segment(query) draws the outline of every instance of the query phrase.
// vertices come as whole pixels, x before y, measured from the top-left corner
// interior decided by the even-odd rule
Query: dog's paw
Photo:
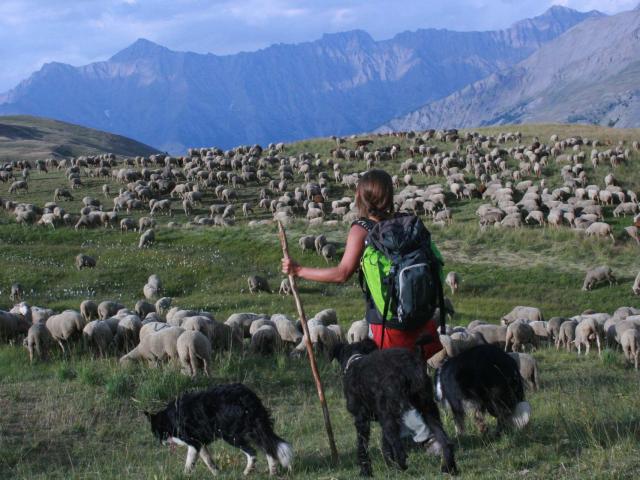
[[[459,472],[457,466],[454,461],[450,464],[443,464],[441,467],[441,472],[446,474],[453,475],[453,476],[458,475]]]
[[[373,477],[373,474],[372,469],[370,465],[366,465],[368,466],[362,466],[360,470],[360,476],[365,477]]]

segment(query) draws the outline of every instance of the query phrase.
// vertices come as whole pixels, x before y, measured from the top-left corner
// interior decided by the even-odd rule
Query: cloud
[[[79,65],[108,58],[140,37],[144,37],[173,49],[227,54],[264,48],[274,43],[294,43],[318,39],[322,34],[354,29],[365,29],[376,39],[388,38],[402,31],[424,28],[447,28],[457,30],[483,30],[505,28],[517,20],[537,15],[553,4],[562,4],[580,10],[598,9],[612,14],[633,8],[638,0],[401,0],[394,1],[384,0],[81,0],[1,0],[0,5],[0,61],[4,68],[0,69],[0,92],[7,90],[36,70],[45,62],[56,61]]]

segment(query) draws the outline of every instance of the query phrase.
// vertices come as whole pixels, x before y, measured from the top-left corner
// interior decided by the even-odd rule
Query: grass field
[[[142,410],[157,408],[182,391],[215,383],[242,381],[255,390],[273,413],[277,432],[292,443],[297,455],[291,478],[348,479],[357,475],[354,426],[344,406],[338,366],[319,359],[340,455],[339,465],[331,465],[319,407],[307,362],[282,355],[262,359],[241,351],[217,354],[212,364],[213,378],[189,379],[170,366],[153,370],[141,365],[126,370],[118,365],[117,358],[95,359],[78,344],[66,360],[56,352],[51,362],[29,365],[27,351],[19,345],[0,345],[0,478],[145,478],[180,479],[186,451],[172,452],[154,442]],[[265,275],[276,290],[280,280],[279,265],[280,253],[275,226],[248,228],[244,220],[230,228],[158,228],[155,246],[145,250],[137,249],[138,234],[103,229],[82,231],[17,226],[11,215],[0,210],[0,308],[9,309],[8,289],[17,280],[25,287],[28,303],[55,309],[76,308],[83,299],[116,299],[131,307],[142,295],[142,288],[149,274],[158,273],[175,305],[211,311],[222,321],[235,312],[283,313],[297,317],[292,299],[274,294],[249,295],[245,277],[254,273]],[[640,399],[638,374],[624,364],[621,354],[607,349],[601,359],[543,349],[534,353],[540,368],[542,390],[528,395],[533,409],[532,423],[522,432],[509,434],[497,440],[481,438],[473,428],[456,440],[460,478],[635,478],[640,472]],[[613,224],[616,241],[588,239],[568,229],[479,230],[474,213],[481,200],[451,202],[455,222],[447,228],[430,228],[445,257],[447,270],[459,272],[464,282],[454,300],[457,325],[478,319],[495,322],[515,305],[539,306],[547,317],[577,315],[588,308],[611,313],[620,306],[640,306],[630,287],[640,267],[638,248],[622,231],[630,218],[613,219],[608,208],[607,221]],[[354,279],[342,287],[301,282],[301,295],[309,316],[324,308],[335,308],[343,327],[362,317],[362,296]],[[384,466],[379,448],[378,427],[373,430],[372,453],[376,477],[409,478],[437,475],[439,460],[416,450],[410,454],[408,472],[401,473]],[[518,126],[528,143],[535,134],[545,142],[553,131],[565,136],[578,134],[611,142],[640,139],[640,132],[564,126]],[[47,174],[33,173],[29,193],[11,198],[41,205],[52,200],[54,188],[67,185],[62,172],[51,171]],[[220,442],[210,449],[222,470],[221,478],[238,478],[244,468],[245,456]],[[581,292],[585,269],[602,264],[612,266],[619,285]],[[332,241],[344,242],[347,226],[310,228],[300,220],[287,229],[293,244],[302,233],[325,233]],[[614,172],[625,188],[640,190],[640,157],[636,151],[629,163]],[[83,178],[84,187],[73,202],[63,202],[66,211],[77,212],[84,194],[100,198],[103,180]],[[334,144],[326,140],[313,140],[288,146],[287,154],[308,151],[326,156]],[[77,271],[72,262],[80,251],[98,258],[97,269]],[[301,255],[294,245],[295,256],[306,265],[326,265],[316,254]],[[597,173],[587,166],[590,182],[600,184],[609,167],[601,167]],[[562,183],[553,161],[545,172],[551,185]],[[210,474],[200,463],[191,478],[208,478]],[[266,477],[266,462],[260,457],[255,478]],[[256,196],[254,187],[241,192],[241,202]],[[418,185],[444,180],[416,176]],[[350,193],[332,185],[332,198]],[[364,162],[353,163],[349,171],[364,170]],[[180,213],[171,220],[184,224],[188,219]],[[453,436],[453,423],[446,417],[446,430]],[[7,198],[6,187],[0,184],[0,197]],[[270,214],[256,211],[256,218],[267,218]],[[121,186],[112,182],[112,193]],[[213,199],[208,192],[205,206]],[[195,213],[206,214],[206,206]]]

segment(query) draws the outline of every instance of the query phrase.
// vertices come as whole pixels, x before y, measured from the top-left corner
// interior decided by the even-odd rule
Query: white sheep
[[[505,345],[505,353],[511,345],[513,352],[518,351],[520,346],[523,350],[525,345],[529,344],[533,347],[537,346],[535,335],[533,330],[526,322],[519,320],[508,325],[506,334]]]
[[[271,355],[281,348],[282,341],[276,329],[270,325],[264,325],[256,330],[251,337],[250,350],[252,353],[266,356]]]
[[[640,354],[640,332],[637,328],[633,328],[625,331],[622,335],[620,342],[626,360],[630,362],[634,362],[635,370],[638,370],[638,358]]]
[[[140,341],[138,346],[119,359],[120,364],[125,365],[130,362],[145,360],[150,364],[158,365],[161,361],[178,361],[177,343],[178,337],[186,331],[179,327],[168,327],[144,336]]]
[[[476,332],[480,333],[486,342],[493,345],[503,348],[506,343],[507,326],[488,324],[480,324],[469,330],[471,332]]]
[[[615,240],[613,234],[612,228],[609,224],[602,222],[594,222],[585,230],[586,236],[593,236],[604,237],[609,236],[613,240]]]
[[[613,285],[616,281],[611,268],[607,266],[602,266],[592,269],[588,270],[586,274],[582,289],[584,291],[588,291],[592,289],[597,283],[608,281],[610,285]]]
[[[522,377],[530,388],[535,391],[540,388],[539,380],[537,363],[534,357],[530,354],[515,352],[510,352],[509,354],[516,362]]]
[[[80,335],[85,325],[82,316],[79,312],[72,310],[65,310],[59,314],[49,317],[46,322],[46,326],[54,340],[58,343],[64,354],[65,352],[65,345],[72,337]]]
[[[640,273],[638,273],[638,274],[635,278],[634,282],[632,286],[632,290],[635,295],[640,295]]]
[[[140,319],[137,315],[133,314],[134,315],[126,315],[121,317],[117,325],[116,333],[113,339],[113,342],[117,348],[125,349],[123,351],[127,351],[139,342],[139,332],[142,326],[142,323]]]
[[[585,318],[577,324],[575,331],[575,338],[574,342],[578,350],[578,354],[581,354],[581,349],[583,345],[587,348],[585,354],[588,355],[590,348],[590,343],[595,340],[597,345],[599,357],[601,354],[601,328],[594,318]]]
[[[183,373],[195,377],[200,366],[202,363],[202,369],[207,377],[209,376],[209,362],[211,358],[211,344],[208,338],[202,333],[198,331],[189,330],[180,335],[177,340],[177,350],[179,359],[183,369]]]
[[[459,274],[453,271],[450,271],[447,275],[445,279],[445,283],[448,285],[451,290],[452,295],[456,293],[459,287],[460,282],[460,278]]]
[[[515,321],[520,319],[532,321],[543,321],[544,319],[540,309],[535,307],[521,306],[516,306],[509,313],[502,317],[501,321],[503,325],[507,325]]]
[[[368,338],[369,332],[369,326],[367,321],[364,319],[362,320],[358,320],[353,322],[350,327],[347,333],[347,339],[348,343],[354,343],[362,341]]]
[[[46,360],[49,347],[53,340],[51,335],[44,323],[34,323],[29,329],[23,344],[27,349],[29,353],[30,363],[33,363],[34,353],[35,352],[37,358],[41,360]]]
[[[575,332],[578,322],[575,320],[571,319],[564,322],[560,325],[558,334],[555,345],[557,350],[563,345],[566,349],[566,350],[570,352],[574,344],[575,336]]]
[[[270,321],[274,324],[277,331],[284,343],[289,343],[298,344],[302,337],[302,334],[297,330],[293,321],[283,314],[275,314],[270,317]]]
[[[98,352],[102,357],[106,357],[109,346],[113,340],[113,333],[107,322],[103,320],[93,320],[86,324],[83,329],[83,336],[88,346],[92,346],[96,348]]]
[[[114,301],[107,300],[102,302],[98,305],[98,317],[100,320],[104,320],[117,314],[118,311],[124,308],[124,305]]]
[[[91,300],[86,300],[80,303],[80,312],[85,322],[89,322],[95,319],[99,319],[98,310],[98,304]]]

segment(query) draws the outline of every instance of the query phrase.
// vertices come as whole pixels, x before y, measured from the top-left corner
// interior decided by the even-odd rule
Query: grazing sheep
[[[485,321],[476,319],[476,320],[471,321],[467,326],[467,329],[471,331],[472,330],[481,325],[485,325],[489,324]]]
[[[589,291],[598,283],[608,281],[611,286],[616,280],[612,273],[612,269],[607,266],[601,266],[596,268],[588,270],[586,274],[582,289],[584,291]]]
[[[90,300],[86,300],[80,303],[80,312],[85,322],[89,322],[95,319],[99,319],[98,310],[98,305],[94,301]]]
[[[271,293],[271,290],[266,279],[260,276],[253,275],[248,277],[247,281],[248,283],[250,293],[254,294],[255,293],[261,291],[268,292],[266,293]]]
[[[159,293],[162,289],[162,283],[160,279],[157,274],[153,274],[148,277],[147,284],[154,288]]]
[[[489,324],[482,324],[474,327],[470,332],[479,332],[487,343],[503,348],[505,346],[506,342],[507,327],[505,326]]]
[[[563,317],[552,317],[547,323],[547,329],[548,335],[552,341],[556,341],[558,337],[560,329],[561,324],[570,319]]]
[[[179,327],[168,327],[144,336],[140,341],[138,346],[119,359],[120,365],[125,365],[130,362],[145,360],[150,364],[158,365],[161,362],[171,360],[175,361],[179,360],[177,349],[177,339],[186,331]]]
[[[476,331],[475,332],[460,331],[454,332],[450,335],[440,335],[440,340],[447,355],[447,357],[451,358],[456,356],[462,352],[478,345],[485,344],[485,340],[481,333]]]
[[[132,347],[138,343],[139,339],[139,332],[142,326],[142,323],[140,319],[137,315],[124,315],[119,321],[117,325],[116,333],[113,339],[113,342],[117,348],[123,349],[124,351],[128,351],[130,347]]]
[[[537,344],[544,343],[548,343],[551,338],[548,329],[548,322],[542,321],[536,321],[532,322],[528,322],[528,325],[533,329],[536,341]]]
[[[288,278],[284,278],[281,282],[279,290],[279,294],[284,295],[290,295],[292,294],[292,290],[291,285]]]
[[[167,328],[172,328],[171,326],[163,322],[153,322],[144,323],[144,321],[139,333],[139,338],[142,343],[143,338],[148,335],[152,334],[160,330]]]
[[[80,335],[84,326],[84,321],[81,314],[79,312],[72,310],[66,310],[61,313],[50,317],[46,320],[46,326],[52,337],[59,345],[64,353],[66,352],[65,348],[65,344],[72,338]]]
[[[240,347],[243,343],[244,333],[240,326],[236,325],[228,325],[214,320],[212,323],[211,343],[214,350],[219,351],[228,350],[235,347]]]
[[[530,389],[537,391],[540,385],[539,382],[537,362],[534,357],[526,353],[510,352],[509,355],[516,361],[521,375]]]
[[[327,326],[339,323],[338,322],[337,313],[333,308],[329,308],[321,311],[316,314],[313,319],[322,325]]]
[[[202,369],[207,377],[209,376],[209,362],[211,358],[211,344],[208,338],[202,332],[189,330],[184,332],[178,337],[176,346],[183,373],[195,377],[201,364]]]
[[[578,322],[575,320],[569,320],[564,322],[560,326],[558,336],[557,336],[555,345],[557,350],[563,345],[569,353],[574,345],[575,336],[575,332]]]
[[[23,344],[27,349],[29,353],[30,363],[33,363],[34,357],[34,351],[36,355],[36,358],[43,361],[47,358],[49,346],[52,344],[53,339],[45,324],[41,323],[34,323],[29,329]]]
[[[152,300],[156,298],[157,297],[159,292],[158,292],[157,288],[156,288],[148,283],[144,285],[143,289],[143,293],[144,297],[148,300]]]
[[[638,274],[635,278],[634,282],[632,286],[632,290],[635,295],[640,295],[640,273],[638,273]]]
[[[322,247],[321,253],[326,262],[329,263],[329,261],[334,259],[336,255],[336,248],[335,244],[329,243],[328,243]]]
[[[161,317],[166,315],[167,312],[171,306],[172,301],[172,297],[163,297],[156,301],[155,306],[156,311]]]
[[[453,271],[450,271],[447,275],[445,281],[445,282],[449,287],[451,290],[452,295],[456,293],[459,287],[460,279],[460,275]]]
[[[85,268],[95,268],[96,264],[96,260],[94,258],[84,254],[78,254],[75,258],[75,265],[78,270]]]
[[[264,325],[255,331],[251,338],[250,349],[251,353],[267,356],[271,355],[281,348],[282,341],[277,331],[273,326],[268,325]]]
[[[24,290],[21,284],[17,283],[13,283],[11,287],[10,294],[10,300],[15,303],[20,302],[22,299],[24,294]]]
[[[234,328],[238,327],[243,333],[243,338],[250,338],[250,326],[252,322],[258,319],[263,318],[269,318],[268,316],[263,314],[247,313],[237,313],[231,315],[224,323],[230,327]]]
[[[106,357],[108,349],[113,340],[113,333],[107,322],[103,320],[94,320],[87,323],[83,329],[83,337],[88,345],[97,349],[99,356]]]
[[[288,343],[298,344],[302,338],[302,334],[297,330],[292,320],[285,315],[281,314],[275,314],[270,317],[270,320],[275,327],[283,342]]]
[[[312,250],[312,252],[315,248],[315,237],[310,235],[308,235],[300,238],[298,243],[303,253],[307,251],[308,250]]]
[[[585,318],[577,324],[575,331],[575,337],[574,342],[578,350],[578,354],[581,354],[581,349],[583,345],[587,348],[585,354],[588,355],[590,348],[590,343],[595,340],[597,345],[599,357],[601,354],[601,328],[594,318]]]
[[[347,333],[347,339],[348,343],[354,343],[362,341],[368,338],[369,330],[369,326],[367,321],[364,319],[362,320],[358,320],[353,322],[350,327]]]
[[[152,228],[143,232],[140,237],[139,240],[138,248],[142,249],[143,248],[149,247],[155,240],[155,232]]]
[[[135,303],[134,310],[140,318],[146,318],[149,313],[155,313],[156,309],[155,305],[150,303],[143,300],[140,300]]]
[[[518,351],[520,347],[524,350],[525,345],[528,344],[533,347],[537,346],[534,330],[528,324],[520,320],[509,324],[507,328],[504,351],[507,352],[510,346],[514,352]]]
[[[323,246],[327,244],[327,240],[324,234],[316,236],[314,244],[317,255],[321,255],[322,249]]]
[[[608,236],[613,240],[615,240],[613,234],[612,228],[609,224],[602,222],[593,222],[585,231],[586,235],[589,236],[605,237]]]
[[[101,302],[98,306],[98,317],[100,320],[104,320],[117,314],[117,312],[125,307],[121,304],[117,302],[108,300]]]
[[[214,322],[211,318],[201,315],[197,315],[195,316],[190,316],[184,318],[179,326],[183,328],[188,331],[198,331],[203,334],[211,341],[213,337]]]
[[[520,319],[532,321],[542,321],[544,320],[543,316],[541,312],[538,308],[525,306],[516,306],[509,313],[502,317],[501,322],[504,325],[508,325],[513,322]]]
[[[620,343],[626,360],[634,363],[635,370],[638,370],[638,358],[640,354],[640,332],[636,327],[625,331],[621,336]]]

